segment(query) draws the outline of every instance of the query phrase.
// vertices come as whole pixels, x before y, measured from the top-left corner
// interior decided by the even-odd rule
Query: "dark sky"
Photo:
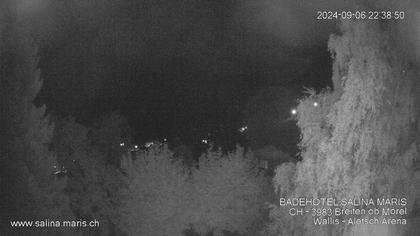
[[[327,46],[328,35],[335,30],[335,22],[320,22],[315,20],[315,11],[320,7],[335,7],[339,4],[334,0],[309,2],[305,1],[265,0],[259,1],[245,0],[241,1],[227,0],[109,0],[95,1],[73,0],[62,1],[50,0],[22,1],[22,9],[35,27],[36,37],[40,47],[40,63],[44,86],[36,102],[47,104],[50,110],[62,115],[73,115],[83,122],[92,122],[101,115],[116,110],[120,111],[129,121],[134,130],[134,135],[140,140],[151,138],[181,136],[187,139],[201,135],[213,130],[223,130],[228,137],[246,120],[244,110],[249,100],[259,91],[267,87],[280,86],[298,93],[303,86],[321,88],[330,84],[331,62]]]

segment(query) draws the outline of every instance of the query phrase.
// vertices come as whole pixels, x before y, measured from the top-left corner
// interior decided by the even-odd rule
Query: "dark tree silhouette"
[[[105,125],[92,128],[86,127],[76,122],[74,118],[70,117],[58,121],[55,129],[54,136],[53,149],[57,154],[60,164],[67,170],[68,180],[67,190],[69,195],[72,209],[77,218],[88,220],[98,220],[100,224],[99,228],[87,229],[83,231],[84,235],[121,235],[119,221],[120,217],[118,207],[122,199],[119,193],[123,186],[122,179],[122,174],[115,165],[115,161],[111,164],[109,160],[120,160],[120,154],[115,151],[119,148],[120,136],[117,127],[112,128],[112,124],[118,126],[120,122],[105,122]],[[89,139],[88,134],[93,128],[96,134],[93,140]],[[97,146],[102,144],[112,145],[111,147]],[[115,120],[113,119],[105,118],[105,120]],[[98,140],[101,136],[102,141]]]
[[[20,21],[16,9],[11,2],[3,2],[1,15],[0,50],[0,133],[0,210],[1,232],[7,235],[23,231],[25,235],[40,234],[32,228],[18,229],[10,227],[10,220],[42,220],[46,219],[57,220],[72,220],[72,214],[68,206],[68,200],[62,191],[65,185],[65,179],[58,179],[52,173],[58,165],[54,156],[46,147],[51,140],[53,127],[45,113],[46,107],[35,107],[32,102],[42,86],[42,81],[39,77],[37,50],[30,36],[28,31]],[[50,234],[55,235],[63,233],[49,228],[42,228],[42,234],[46,235]]]

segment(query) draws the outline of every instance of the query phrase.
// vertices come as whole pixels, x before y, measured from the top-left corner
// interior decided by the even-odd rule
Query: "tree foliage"
[[[119,166],[119,158],[122,153],[119,145],[122,141],[128,144],[131,140],[129,133],[129,128],[127,120],[122,116],[115,112],[105,115],[100,118],[99,122],[92,124],[89,128],[88,137],[92,145],[101,152],[106,155],[106,162],[115,166]]]
[[[174,157],[172,152],[168,150],[166,146],[155,146],[149,150],[136,156],[134,161],[129,155],[125,157],[124,165],[128,178],[128,188],[126,204],[123,208],[125,222],[130,235],[183,235],[185,230],[190,229],[202,235],[212,232],[217,235],[221,235],[223,231],[237,232],[251,235],[262,219],[264,202],[267,198],[263,191],[267,189],[267,180],[263,177],[258,175],[252,157],[244,153],[243,149],[239,148],[234,152],[223,156],[221,151],[209,151],[199,158],[198,168],[192,168],[190,173],[185,172],[184,167],[178,158]]]
[[[189,193],[190,189],[189,185],[188,176],[184,174],[183,168],[180,162],[173,160],[171,152],[166,148],[159,148],[153,147],[150,151],[140,154],[134,162],[130,153],[124,157],[123,166],[127,174],[128,191],[126,197],[125,204],[122,209],[127,230],[130,235],[182,235],[183,230],[188,227],[187,213],[189,206]]]
[[[334,70],[333,79],[335,87],[333,91],[328,90],[318,94],[312,93],[302,99],[298,108],[298,125],[301,130],[302,136],[300,145],[303,161],[294,166],[289,165],[278,168],[274,181],[277,192],[281,197],[308,197],[361,198],[404,197],[408,199],[407,210],[411,212],[419,195],[419,175],[414,165],[418,160],[419,130],[418,121],[419,113],[418,80],[418,68],[410,54],[406,53],[408,45],[402,44],[401,35],[397,33],[400,25],[388,22],[349,21],[341,24],[342,35],[332,35],[328,44],[334,59]],[[312,216],[291,219],[285,209],[274,206],[271,212],[272,223],[271,228],[272,232],[277,235],[413,235],[408,225],[398,226],[343,226],[345,225],[325,227],[314,226]],[[312,106],[314,100],[322,105],[316,107]],[[410,218],[410,220],[418,222],[418,218]],[[293,178],[290,182],[289,174],[293,174]]]
[[[71,200],[71,208],[78,218],[86,220],[98,220],[101,227],[83,231],[88,235],[96,234],[101,235],[113,235],[121,233],[119,208],[122,199],[120,194],[123,188],[122,173],[112,164],[108,162],[108,157],[111,156],[115,159],[119,159],[119,155],[111,153],[107,153],[103,150],[113,150],[109,148],[98,149],[96,140],[90,140],[88,136],[89,128],[77,123],[74,118],[69,117],[58,121],[56,126],[53,147],[57,155],[62,166],[68,173],[68,184],[66,188]],[[120,135],[115,134],[115,139],[118,141],[112,145],[119,148],[119,139]],[[108,125],[104,127],[95,127],[95,130],[99,130],[109,128]],[[117,121],[114,125],[120,125]],[[115,130],[115,127],[110,130]]]
[[[0,150],[0,208],[1,216],[0,220],[4,225],[0,229],[5,234],[21,232],[27,235],[35,234],[56,235],[63,233],[59,229],[43,228],[41,233],[31,228],[23,229],[11,229],[9,225],[10,220],[72,220],[73,216],[69,208],[68,199],[63,192],[66,179],[57,179],[52,173],[57,163],[55,156],[49,151],[47,146],[51,141],[53,126],[46,115],[46,106],[38,107],[34,106],[33,102],[42,85],[38,63],[37,51],[27,29],[23,27],[14,11],[13,7],[6,4],[2,10],[6,10],[6,15],[2,15],[2,20],[0,50],[1,57],[0,66],[0,108],[1,112],[0,129],[0,139],[1,143]]]
[[[222,151],[209,151],[204,155],[199,158],[199,168],[192,171],[193,190],[192,195],[193,199],[192,210],[193,215],[191,223],[194,228],[203,235],[209,231],[213,231],[215,235],[221,235],[223,230],[250,235],[256,230],[263,219],[263,208],[265,201],[269,201],[269,194],[266,194],[267,189],[267,181],[263,175],[259,175],[256,161],[249,153],[245,153],[243,148],[237,147],[235,151],[223,156]]]

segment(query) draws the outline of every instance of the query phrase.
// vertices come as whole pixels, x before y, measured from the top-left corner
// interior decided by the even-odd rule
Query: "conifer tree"
[[[120,159],[119,155],[105,152],[105,150],[111,150],[111,148],[99,150],[95,143],[88,138],[89,128],[77,123],[74,118],[70,117],[57,121],[54,133],[53,149],[57,154],[60,164],[64,167],[67,172],[68,179],[67,184],[67,189],[70,198],[71,208],[78,219],[90,220],[98,220],[100,223],[99,228],[95,228],[83,230],[84,235],[119,235],[121,230],[119,222],[120,218],[119,205],[122,199],[119,194],[122,187],[122,174],[116,167],[108,162],[106,157],[110,156],[114,159]],[[107,139],[117,139],[113,146],[118,148],[120,135],[115,134]],[[110,127],[95,127],[99,129],[105,129]]]
[[[59,228],[40,228],[36,230],[32,228],[10,228],[11,220],[73,220],[71,211],[68,206],[68,200],[62,190],[65,185],[65,179],[57,179],[53,174],[54,169],[57,165],[54,155],[49,151],[47,146],[51,139],[53,127],[45,113],[46,107],[35,107],[33,102],[42,85],[39,75],[37,50],[27,30],[21,23],[14,7],[6,2],[2,7],[3,13],[1,17],[0,66],[0,143],[0,219],[1,223],[0,234],[5,235],[20,233],[27,235],[47,234],[59,235],[69,229]]]
[[[270,199],[267,193],[269,181],[262,174],[258,174],[254,160],[249,153],[245,153],[243,149],[238,147],[236,151],[225,155],[220,151],[208,150],[206,154],[201,156],[198,163],[199,167],[191,167],[191,173],[186,173],[180,159],[173,156],[173,154],[165,145],[161,146],[156,145],[147,151],[139,154],[135,157],[128,155],[124,158],[123,167],[127,176],[127,183],[128,189],[122,210],[123,220],[129,235],[221,235],[225,232],[229,232],[234,235],[238,234],[245,235],[254,235],[256,229],[260,227],[263,216],[264,203]]]
[[[128,188],[122,209],[123,217],[123,221],[126,227],[128,235],[168,235],[179,236],[183,235],[183,230],[187,228],[190,222],[188,217],[191,207],[189,197],[191,193],[190,181],[188,181],[188,175],[184,173],[184,169],[180,161],[174,159],[172,154],[167,147],[157,147],[153,146],[150,150],[144,153],[138,154],[134,161],[130,153],[124,157],[123,167],[127,176],[127,184]]]
[[[193,182],[191,196],[191,210],[190,222],[193,229],[203,235],[210,233],[214,235],[224,235],[225,232],[237,233],[243,235],[255,235],[256,229],[259,229],[264,217],[263,210],[266,202],[272,200],[269,189],[269,182],[262,172],[259,173],[256,161],[250,152],[245,152],[244,148],[237,146],[235,150],[227,154],[223,154],[221,150],[215,151],[210,149],[199,158],[198,169],[192,169],[191,178]]]

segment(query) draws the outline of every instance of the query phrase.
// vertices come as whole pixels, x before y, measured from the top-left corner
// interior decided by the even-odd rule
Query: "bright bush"
[[[266,178],[258,172],[256,160],[249,153],[245,153],[243,148],[238,147],[235,151],[224,155],[219,151],[212,151],[210,150],[199,158],[199,168],[192,171],[193,190],[192,195],[193,199],[191,225],[199,232],[203,235],[207,232],[213,231],[215,235],[222,235],[222,230],[226,230],[232,232],[237,232],[246,235],[253,235],[264,218],[263,210],[265,201],[268,201],[270,196]]]
[[[235,152],[225,155],[218,151],[209,150],[206,154],[200,157],[197,169],[193,168],[190,173],[184,171],[184,167],[178,158],[173,158],[173,153],[164,146],[155,145],[150,149],[133,157],[128,154],[124,159],[123,165],[128,177],[127,180],[128,188],[126,204],[123,208],[124,216],[129,235],[183,235],[185,230],[190,229],[203,235],[212,232],[220,236],[223,230],[233,232],[249,234],[262,222],[264,200],[268,197],[263,190],[268,190],[267,185],[268,181],[256,171],[252,157],[244,153],[243,149],[238,148]]]
[[[399,25],[390,22],[348,21],[341,24],[342,35],[330,36],[329,47],[334,58],[333,73],[334,90],[316,94],[312,92],[300,102],[298,109],[298,124],[302,134],[300,146],[303,160],[294,167],[289,164],[278,168],[274,180],[275,188],[279,196],[288,198],[299,197],[363,198],[404,197],[408,199],[407,210],[412,211],[419,194],[419,174],[414,163],[418,161],[419,133],[418,119],[419,115],[419,97],[416,92],[419,88],[418,71],[415,60],[407,51],[407,44],[403,44],[398,33]],[[341,224],[337,226],[332,225],[321,227],[314,225],[312,216],[292,217],[282,208],[273,203],[271,213],[271,223],[269,227],[273,235],[414,235],[410,228],[419,223],[419,218],[410,218],[411,226],[403,225],[349,225]],[[320,106],[311,106],[315,100]]]

